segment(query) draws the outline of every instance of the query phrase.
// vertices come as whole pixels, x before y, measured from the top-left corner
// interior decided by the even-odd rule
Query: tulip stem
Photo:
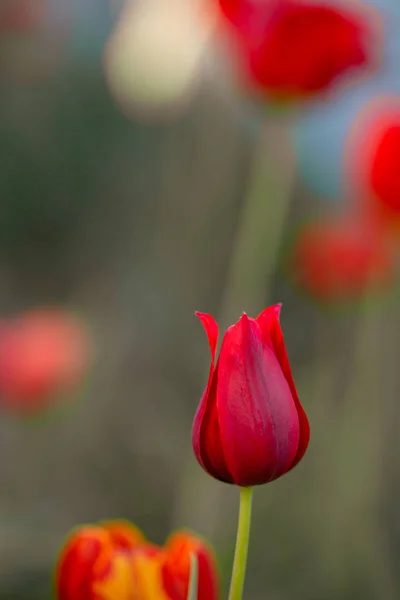
[[[242,600],[246,569],[250,532],[253,491],[253,487],[240,487],[240,503],[238,525],[235,553],[230,590],[229,595],[229,600]]]

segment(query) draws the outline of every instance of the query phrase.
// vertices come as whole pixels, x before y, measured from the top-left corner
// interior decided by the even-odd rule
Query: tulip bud
[[[32,413],[48,405],[55,396],[68,392],[80,383],[88,367],[90,351],[86,333],[82,325],[66,312],[54,309],[38,309],[26,313],[15,319],[3,323],[0,332],[0,396],[2,404],[11,410],[15,410],[25,413]]]
[[[197,600],[215,600],[219,597],[218,588],[218,576],[215,556],[211,547],[203,540],[197,536],[187,531],[178,531],[170,536],[164,547],[165,553],[165,561],[163,567],[163,573],[164,585],[170,599],[173,600],[186,600],[188,593],[190,577],[191,561],[191,555],[195,554],[197,558],[198,568],[198,591]]]
[[[381,225],[398,234],[400,226],[400,186],[398,174],[398,160],[400,149],[400,95],[379,95],[372,98],[361,110],[348,136],[346,151],[347,178],[350,184],[352,192],[362,199],[362,209],[366,209],[372,216],[375,223]]]
[[[376,32],[366,12],[361,13],[357,5],[333,6],[326,2],[317,2],[306,0],[268,0],[264,2],[253,0],[219,0],[222,11],[232,27],[248,79],[249,85],[258,88],[260,92],[278,100],[291,100],[318,93],[329,88],[348,70],[363,67],[372,59]]]
[[[195,455],[201,466],[212,476],[222,481],[241,486],[260,485],[271,481],[290,471],[303,457],[309,442],[309,423],[299,400],[292,376],[279,321],[280,304],[266,309],[255,319],[250,318],[244,313],[238,322],[229,328],[225,334],[216,367],[215,358],[219,327],[211,315],[197,313],[208,336],[212,358],[208,383],[194,419],[192,438]]]

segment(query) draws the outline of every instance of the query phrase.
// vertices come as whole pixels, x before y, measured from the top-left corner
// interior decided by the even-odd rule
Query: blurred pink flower
[[[14,411],[25,413],[33,413],[48,406],[59,395],[69,392],[81,382],[89,366],[90,352],[89,341],[83,325],[65,310],[49,308],[41,308],[32,310],[9,321],[4,321],[0,328],[0,398],[2,405]]]

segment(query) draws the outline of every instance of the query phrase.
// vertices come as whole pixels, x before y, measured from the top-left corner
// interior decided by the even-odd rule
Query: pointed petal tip
[[[240,318],[237,323],[230,328],[230,330],[242,331],[240,335],[247,339],[248,337],[252,335],[251,333],[253,330],[253,325],[257,322],[253,318],[248,316],[247,313],[243,312]]]
[[[196,311],[195,314],[200,320],[207,335],[211,350],[212,355],[214,360],[219,331],[218,325],[214,318],[209,314]]]
[[[251,319],[250,318],[247,314],[247,313],[243,311],[238,321],[233,327],[234,327],[238,325],[243,325],[247,326]]]
[[[203,326],[207,326],[210,323],[214,323],[215,321],[215,319],[210,314],[201,312],[199,311],[195,311],[194,315],[200,320],[203,325]]]
[[[280,315],[282,307],[282,303],[277,303],[266,308],[259,314],[256,320],[259,324],[263,323],[269,325],[272,319],[276,318],[279,322],[280,318]]]

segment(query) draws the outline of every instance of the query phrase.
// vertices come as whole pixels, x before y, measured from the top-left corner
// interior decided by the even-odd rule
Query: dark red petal
[[[211,475],[223,481],[233,483],[231,475],[227,467],[221,443],[219,423],[216,407],[217,370],[215,370],[215,357],[218,338],[218,325],[211,315],[200,313],[196,313],[203,325],[208,337],[211,353],[211,364],[207,386],[195,415],[192,430],[192,439],[193,449],[196,457],[201,466]]]
[[[218,372],[217,407],[222,443],[228,468],[234,478],[235,483],[242,486],[262,484],[272,480],[290,469],[295,458],[299,443],[299,421],[296,408],[288,383],[274,354],[263,340],[261,329],[256,321],[243,315],[237,324],[228,329],[224,338],[219,359]]]
[[[291,391],[298,414],[300,429],[300,436],[299,445],[296,456],[291,467],[292,468],[299,462],[306,452],[309,443],[310,435],[310,428],[307,416],[302,406],[295,386],[282,332],[279,319],[282,305],[278,304],[267,308],[258,316],[256,320],[262,332],[263,338],[268,347],[272,350],[278,361]]]

